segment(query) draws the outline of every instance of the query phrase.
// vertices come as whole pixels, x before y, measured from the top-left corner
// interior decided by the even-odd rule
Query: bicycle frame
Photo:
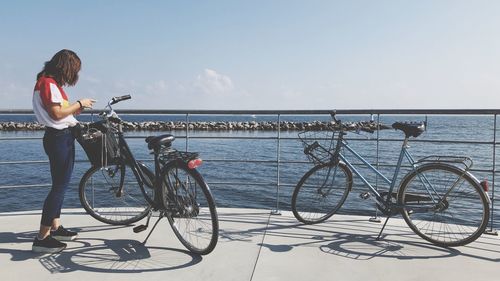
[[[159,203],[155,202],[156,200],[151,201],[149,197],[144,193],[146,188],[144,185],[146,180],[142,170],[139,165],[125,139],[123,132],[123,127],[121,123],[117,123],[117,128],[113,128],[116,132],[118,139],[118,146],[121,153],[121,158],[122,164],[126,165],[126,164],[130,165],[135,176],[137,180],[144,197],[153,208],[157,208]],[[112,118],[118,118],[111,106],[113,101],[112,99],[105,108],[109,108],[109,112],[101,117],[107,122],[112,123]],[[159,173],[160,170],[159,165],[158,155],[155,153],[155,177],[152,188],[156,190],[157,188],[156,183],[160,176]],[[124,184],[122,183],[118,191],[117,195],[121,196],[123,193]]]
[[[147,188],[145,186],[146,176],[137,162],[124,137],[122,125],[119,122],[117,128],[114,128],[118,137],[118,144],[121,154],[121,164],[130,165],[134,174],[138,181],[138,183],[145,198],[154,210],[158,210],[167,209],[172,206],[166,206],[162,199],[161,190],[162,184],[161,170],[162,172],[162,164],[160,160],[161,152],[156,150],[152,153],[154,156],[154,180],[151,187],[155,190],[154,197],[152,200],[144,193]],[[118,197],[122,195],[124,187],[123,182],[117,192]],[[109,116],[115,114],[109,105],[110,111]],[[169,187],[167,192],[172,192]]]
[[[134,174],[138,180],[138,185],[139,183],[142,193],[146,190],[145,184],[146,178],[141,168],[136,160],[125,139],[122,128],[121,124],[118,124],[118,127],[117,131],[119,148],[122,153],[121,159],[123,160],[122,164],[129,164],[132,168]],[[157,210],[164,209],[168,209],[169,206],[165,206],[162,199],[160,191],[162,182],[161,172],[162,166],[160,159],[160,151],[154,151],[154,180],[152,188],[156,191],[155,192],[153,200],[150,200],[149,196],[143,194],[146,199],[153,209]],[[117,194],[122,195],[124,185],[121,186]]]
[[[389,185],[388,194],[392,194],[396,186],[396,183],[404,157],[407,159],[413,170],[416,170],[416,162],[408,150],[408,145],[409,141],[407,137],[404,139],[392,180],[389,179],[360,155],[352,148],[348,144],[343,138],[344,133],[342,131],[339,135],[334,159],[336,157],[346,164],[349,169],[356,174],[369,189],[372,194],[375,195],[375,200],[379,203],[387,207],[390,206],[395,206],[400,208],[403,206],[398,206],[390,200],[391,196],[387,196],[385,200],[377,190],[352,164],[340,151],[344,149],[350,152],[353,156],[359,160],[368,168],[378,176],[382,178],[383,181]]]
[[[375,195],[375,201],[386,208],[394,207],[399,210],[411,204],[399,205],[391,201],[391,197],[396,187],[397,178],[400,172],[403,160],[406,158],[414,173],[421,161],[416,161],[408,150],[409,146],[409,138],[405,137],[401,148],[396,167],[393,175],[392,180],[389,179],[360,155],[352,148],[348,145],[347,141],[343,139],[345,132],[340,132],[335,151],[332,157],[333,164],[339,160],[346,164],[346,166],[360,178],[364,184],[368,187],[371,194]],[[363,163],[363,165],[369,169],[389,185],[388,196],[384,199],[378,191],[345,156],[345,155],[339,152],[343,149],[349,151],[352,155]],[[459,182],[461,177],[458,177],[457,179],[450,189],[443,196],[439,196],[432,184],[426,177],[425,175],[418,174],[418,177],[425,186],[428,192],[429,199],[436,206],[443,201]],[[336,172],[335,170],[333,173],[333,178],[335,178]],[[425,212],[429,210],[426,209],[421,209]],[[464,170],[464,174],[468,171],[467,170]]]

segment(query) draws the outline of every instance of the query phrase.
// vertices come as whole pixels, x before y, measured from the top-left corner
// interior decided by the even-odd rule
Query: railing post
[[[281,215],[281,212],[279,206],[279,202],[280,182],[280,145],[281,135],[280,137],[281,129],[281,116],[282,115],[278,114],[277,131],[277,144],[276,165],[277,172],[276,177],[276,209],[271,211],[272,216],[273,215]]]
[[[379,144],[380,138],[379,134],[380,130],[380,114],[377,114],[377,122],[376,141],[376,165],[377,171],[379,168]],[[381,223],[381,219],[378,216],[378,208],[375,207],[375,216],[370,218],[369,221],[372,222]],[[375,189],[378,190],[378,180],[379,176],[377,175],[376,174]],[[373,121],[373,116],[371,113],[371,121]]]
[[[186,134],[185,151],[187,152],[189,148],[189,113],[186,113]]]
[[[491,218],[490,225],[490,229],[485,231],[485,234],[496,235],[498,235],[498,233],[494,228],[494,222],[495,192],[496,167],[496,145],[497,123],[497,114],[494,114],[494,126],[493,147],[493,156],[492,154],[493,165],[492,186],[491,207],[490,220]]]

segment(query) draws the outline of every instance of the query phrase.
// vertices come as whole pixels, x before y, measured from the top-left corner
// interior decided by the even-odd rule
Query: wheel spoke
[[[217,243],[218,229],[218,224],[215,204],[208,188],[199,174],[195,171],[182,167],[172,166],[163,173],[163,181],[167,190],[166,205],[174,209],[166,213],[172,213],[168,217],[175,234],[186,247],[190,250],[197,253],[204,254],[211,252]]]
[[[117,166],[102,168],[91,168],[84,176],[80,185],[80,200],[85,209],[94,217],[103,222],[111,224],[129,224],[137,221],[143,218],[149,211],[149,205],[143,194],[136,178],[130,166],[125,166],[125,168]],[[152,179],[150,174],[143,171],[144,176],[149,180],[146,184],[151,185]],[[152,187],[148,187],[148,192],[152,193]],[[122,194],[118,194],[120,188]]]
[[[331,216],[341,207],[347,196],[349,191],[349,187],[352,179],[350,172],[344,164],[338,165],[322,165],[314,167],[300,180],[294,191],[292,199],[292,209],[296,218],[300,221],[306,223],[317,223],[325,220]]]
[[[426,196],[432,193],[440,199],[436,208],[431,208],[424,212],[427,202],[409,202],[403,214],[404,219],[413,230],[424,239],[441,246],[453,246],[464,245],[473,241],[479,237],[486,227],[489,214],[489,207],[485,195],[475,181],[461,170],[453,166],[438,164],[432,164],[421,167],[402,183],[398,198],[400,204],[404,205],[407,197]],[[423,178],[433,186],[432,192],[424,182]],[[419,208],[423,211],[415,212],[409,212],[414,208]]]

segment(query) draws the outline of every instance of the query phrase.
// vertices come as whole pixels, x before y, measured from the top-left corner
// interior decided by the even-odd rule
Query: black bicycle
[[[163,217],[167,218],[175,234],[184,246],[191,251],[198,254],[209,254],[217,245],[219,225],[215,202],[208,186],[196,168],[203,163],[196,153],[178,151],[171,147],[175,137],[169,134],[147,137],[145,140],[149,149],[154,156],[154,173],[143,163],[136,161],[125,139],[123,132],[123,122],[112,108],[113,104],[130,99],[130,95],[112,98],[103,112],[99,114],[100,120],[83,126],[78,140],[84,149],[92,165],[82,178],[79,185],[79,196],[82,206],[91,216],[104,223],[116,225],[128,225],[147,217],[147,224],[134,227],[136,233],[147,229],[153,212],[158,212],[158,219],[143,243],[145,243],[158,223]]]

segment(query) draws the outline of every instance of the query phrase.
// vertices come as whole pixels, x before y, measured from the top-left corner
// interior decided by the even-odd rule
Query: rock
[[[305,122],[299,122],[283,121],[278,124],[277,122],[264,121],[260,122],[254,121],[248,122],[190,122],[188,126],[189,130],[225,131],[227,130],[242,131],[246,130],[253,131],[258,131],[262,130],[269,131],[281,130],[295,131],[314,130],[320,131],[325,130],[339,129],[337,124],[333,122],[323,122],[319,121]],[[149,121],[141,122],[131,122],[123,121],[123,129],[127,131],[145,130],[162,131],[186,130],[186,123],[182,121],[172,122],[174,121],[160,122]],[[377,123],[373,121],[368,121],[364,122],[355,122],[343,123],[344,130],[351,130],[372,132],[378,130],[391,129],[391,126]],[[0,122],[0,131],[39,130],[44,130],[44,126],[38,123],[32,122],[19,123],[11,122]],[[83,122],[81,124],[89,124]]]

